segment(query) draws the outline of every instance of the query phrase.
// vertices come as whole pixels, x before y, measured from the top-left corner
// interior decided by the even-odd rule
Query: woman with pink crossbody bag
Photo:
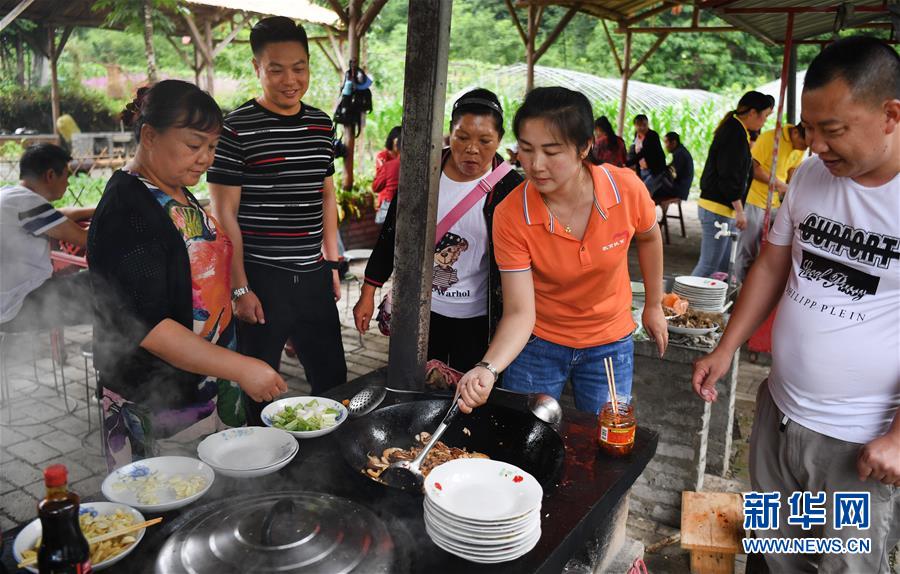
[[[444,150],[438,202],[438,224],[435,238],[430,333],[428,358],[440,360],[455,369],[464,372],[476,364],[483,355],[501,313],[499,272],[494,261],[491,229],[494,209],[523,178],[496,153],[504,132],[502,108],[495,94],[485,89],[475,89],[463,95],[454,103],[450,125],[450,146]],[[361,296],[354,309],[355,324],[361,333],[366,333],[374,313],[375,290],[388,280],[393,270],[396,206],[396,199],[389,210],[377,244],[367,265]],[[401,194],[416,191],[402,189]]]

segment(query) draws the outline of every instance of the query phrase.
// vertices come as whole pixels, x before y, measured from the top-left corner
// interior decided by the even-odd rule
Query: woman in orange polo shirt
[[[592,137],[593,118],[590,104],[584,95],[561,87],[535,89],[528,94],[514,121],[520,160],[528,178],[497,207],[494,220],[495,253],[503,285],[503,317],[483,361],[461,378],[461,408],[465,413],[485,402],[499,372],[505,369],[503,388],[521,392],[543,392],[559,398],[567,379],[572,381],[577,409],[597,413],[608,400],[607,381],[602,360],[612,357],[619,400],[630,401],[633,360],[631,294],[627,255],[632,238],[637,242],[639,261],[646,288],[646,304],[641,321],[662,355],[667,343],[667,326],[661,309],[663,260],[662,245],[654,204],[645,186],[630,169],[593,165],[588,160]]]

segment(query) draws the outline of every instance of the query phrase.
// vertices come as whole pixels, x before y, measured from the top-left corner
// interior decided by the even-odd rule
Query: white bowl
[[[108,475],[101,485],[102,494],[110,501],[128,505],[143,511],[153,514],[165,512],[185,506],[202,497],[212,485],[216,475],[208,465],[194,458],[178,456],[163,456],[136,461],[117,469]],[[183,479],[198,475],[205,479],[205,486],[190,496],[179,498],[168,482],[175,477]],[[150,476],[163,482],[154,492],[159,501],[154,503],[140,502],[137,497],[142,484],[147,481]]]
[[[294,407],[299,404],[307,404],[313,400],[317,400],[319,404],[340,411],[337,416],[335,425],[327,428],[313,431],[285,431],[297,438],[306,439],[319,437],[330,433],[337,429],[348,417],[348,412],[345,406],[339,402],[325,397],[307,396],[289,397],[273,402],[264,408],[261,414],[262,421],[267,426],[273,427],[272,419],[275,414],[281,411],[287,406]]]
[[[299,451],[299,443],[287,432],[279,429],[266,427],[244,427],[230,429],[208,436],[198,446],[198,455],[202,461],[206,463],[222,475],[239,478],[248,478],[262,476],[273,473],[290,463]]]
[[[24,551],[33,548],[42,532],[41,519],[35,519],[22,529],[14,540],[13,551],[17,563],[22,561]],[[135,523],[145,522],[144,516],[135,509],[124,504],[107,502],[81,503],[79,515],[88,512],[102,515],[113,514],[116,510],[121,508],[134,517]],[[137,540],[119,554],[109,558],[97,564],[92,564],[92,570],[99,571],[105,569],[120,561],[134,550],[143,538],[146,528],[130,533]],[[38,569],[35,565],[25,568],[31,572],[37,573]]]
[[[541,505],[544,490],[533,476],[512,464],[490,459],[455,459],[432,469],[425,481],[425,494],[437,507],[459,518],[491,523],[512,521],[525,515]]]

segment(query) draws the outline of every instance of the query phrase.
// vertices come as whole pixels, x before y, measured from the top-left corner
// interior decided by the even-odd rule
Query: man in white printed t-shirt
[[[91,322],[90,289],[86,272],[52,278],[49,238],[54,238],[83,247],[86,243],[87,232],[74,221],[91,217],[95,208],[54,208],[50,202],[60,199],[67,189],[69,173],[68,162],[72,159],[65,150],[53,144],[38,144],[27,148],[20,160],[20,184],[0,189],[0,331],[15,332]]]
[[[822,538],[839,540],[844,549],[819,554],[767,553],[764,558],[770,570],[777,573],[825,572],[862,573],[888,572],[888,554],[900,539],[900,56],[889,46],[873,38],[851,37],[832,43],[815,58],[807,71],[802,98],[802,119],[813,156],[798,168],[761,256],[752,266],[730,322],[716,350],[695,363],[693,389],[707,402],[716,399],[715,383],[730,366],[733,355],[778,304],[778,311],[773,330],[773,361],[769,379],[760,386],[751,438],[750,475],[756,493],[780,493],[779,519],[772,529],[755,528],[755,538]],[[846,493],[868,493],[870,514],[844,512],[838,501]],[[853,538],[870,540],[869,552],[855,553],[845,544]]]

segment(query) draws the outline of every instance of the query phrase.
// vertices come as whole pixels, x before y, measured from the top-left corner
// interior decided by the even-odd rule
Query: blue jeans
[[[723,223],[728,222],[730,230],[735,231],[735,220],[712,212],[698,206],[698,215],[701,225],[702,233],[700,257],[691,275],[703,277],[709,277],[716,272],[728,272],[731,252],[731,237],[722,237],[716,240],[715,235],[719,230],[715,225],[716,222]]]
[[[577,349],[553,343],[533,335],[523,350],[504,373],[503,388],[521,393],[546,393],[559,400],[567,380],[571,380],[577,409],[598,414],[603,405],[609,401],[607,379],[603,361],[604,357],[612,357],[617,398],[622,402],[630,402],[634,361],[633,342],[630,334],[622,339],[608,344],[581,349]]]

